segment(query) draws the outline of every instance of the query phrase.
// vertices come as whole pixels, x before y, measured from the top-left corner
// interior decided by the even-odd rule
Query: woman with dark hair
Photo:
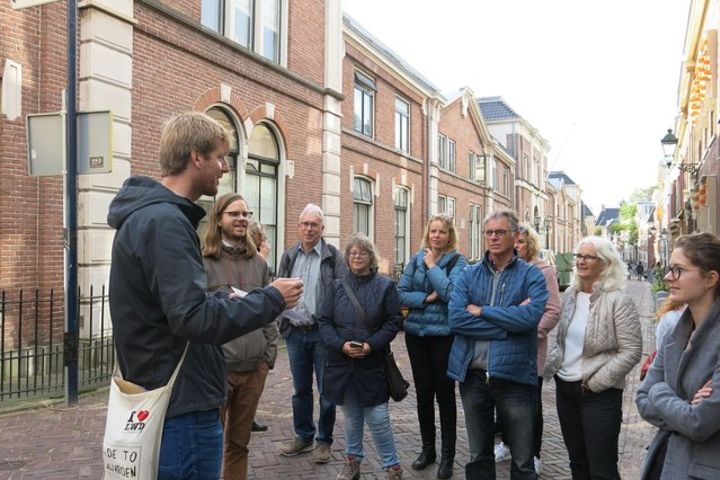
[[[557,331],[556,344],[547,359],[545,377],[554,377],[556,386],[556,402],[560,426],[569,457],[572,479],[577,480],[620,480],[617,464],[618,441],[622,420],[622,402],[626,376],[639,361],[642,353],[642,339],[638,312],[632,299],[624,293],[625,267],[613,243],[603,237],[591,236],[581,240],[574,252],[576,262],[572,284],[563,294],[560,321]]]
[[[669,299],[674,302],[688,304],[674,329],[667,334],[637,394],[636,402],[641,416],[659,429],[648,451],[641,476],[643,480],[657,479],[668,480],[691,478],[696,479],[720,479],[720,362],[720,245],[720,240],[709,232],[679,237],[670,258],[670,268],[664,279],[671,285]]]
[[[221,413],[225,428],[224,445],[223,478],[247,479],[248,455],[248,445],[254,418],[269,369],[273,368],[277,354],[278,334],[277,325],[273,322],[264,327],[251,332],[223,345],[227,372],[228,391],[226,404]],[[208,287],[210,291],[226,291],[241,295],[270,284],[269,268],[265,260],[260,256],[248,230],[248,226],[252,213],[242,195],[230,193],[222,196],[217,199],[210,212],[203,251],[204,262],[208,277]]]
[[[411,467],[421,471],[436,460],[435,400],[439,407],[442,446],[437,478],[446,479],[452,477],[456,440],[456,416],[455,382],[447,376],[448,360],[453,341],[448,324],[448,303],[454,288],[454,281],[467,264],[465,257],[456,251],[457,237],[452,218],[446,215],[434,215],[428,220],[422,240],[421,250],[412,257],[405,268],[398,286],[401,304],[410,309],[404,324],[406,345],[411,363],[417,401],[417,412],[423,449]]]
[[[360,462],[364,459],[363,440],[364,423],[368,425],[388,480],[397,480],[403,477],[395,446],[388,406],[389,394],[383,363],[385,353],[400,328],[401,316],[397,290],[393,282],[387,277],[377,274],[377,258],[374,245],[363,234],[355,234],[347,244],[344,255],[349,271],[343,278],[334,280],[331,290],[325,298],[321,307],[319,323],[320,336],[328,348],[328,358],[323,381],[323,395],[343,409],[345,420],[346,463],[343,469],[337,476],[337,480],[357,480],[360,475]]]

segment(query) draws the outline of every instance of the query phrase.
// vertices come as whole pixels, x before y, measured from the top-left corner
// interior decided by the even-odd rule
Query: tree
[[[635,203],[632,203],[623,201],[620,205],[619,222],[611,225],[610,230],[613,233],[623,232],[624,231],[628,232],[627,243],[635,247],[637,245],[638,235],[638,227],[636,218],[637,212],[637,207]]]
[[[652,197],[653,193],[656,188],[654,185],[650,187],[642,188],[637,188],[629,195],[628,202],[635,204],[642,202],[648,202],[652,201]]]

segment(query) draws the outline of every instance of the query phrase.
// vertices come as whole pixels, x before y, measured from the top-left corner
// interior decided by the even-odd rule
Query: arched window
[[[222,176],[218,186],[218,191],[216,197],[236,191],[237,179],[237,170],[239,151],[239,141],[238,132],[234,121],[227,111],[219,107],[212,107],[205,112],[226,128],[230,134],[230,139],[229,152],[225,158],[230,171]],[[208,212],[214,202],[214,197],[204,196],[199,199],[198,203]],[[203,242],[207,227],[207,215],[200,223],[198,227],[198,235]]]
[[[371,239],[373,238],[373,204],[372,185],[369,180],[355,176],[353,186],[353,233],[363,233]]]
[[[255,212],[254,219],[264,226],[271,248],[270,255],[267,260],[272,272],[276,272],[276,251],[278,235],[278,172],[280,160],[280,151],[278,142],[275,134],[268,125],[261,123],[256,125],[251,132],[248,143],[248,159],[246,165],[245,190],[244,195],[250,209]]]

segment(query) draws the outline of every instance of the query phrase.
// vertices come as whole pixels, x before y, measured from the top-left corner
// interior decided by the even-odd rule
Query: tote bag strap
[[[190,342],[188,341],[186,345],[182,355],[173,373],[167,384],[172,389],[188,351]],[[115,364],[113,371],[113,377],[119,377],[125,380],[119,367],[119,363],[116,359]],[[117,360],[117,351],[114,356]]]

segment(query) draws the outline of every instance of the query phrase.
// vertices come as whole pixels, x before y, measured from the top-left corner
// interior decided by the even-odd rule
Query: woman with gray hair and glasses
[[[367,423],[389,480],[402,479],[402,472],[395,447],[388,406],[389,394],[386,375],[383,367],[384,355],[400,328],[401,318],[399,296],[394,283],[387,277],[378,274],[377,257],[373,243],[362,234],[355,234],[346,245],[344,257],[350,271],[342,278],[335,280],[321,307],[319,325],[321,338],[328,348],[328,358],[324,374],[323,393],[329,400],[342,407],[345,418],[346,463],[343,469],[337,476],[336,480],[354,480],[360,477],[360,463],[364,457],[363,442],[363,424]]]
[[[574,253],[576,261],[572,283],[562,298],[561,317],[555,346],[547,358],[545,377],[555,377],[557,410],[564,441],[568,451],[573,479],[620,479],[617,464],[617,446],[622,418],[622,397],[626,376],[640,360],[642,351],[642,339],[639,318],[634,302],[624,292],[625,266],[613,244],[608,239],[592,236],[581,240]]]

